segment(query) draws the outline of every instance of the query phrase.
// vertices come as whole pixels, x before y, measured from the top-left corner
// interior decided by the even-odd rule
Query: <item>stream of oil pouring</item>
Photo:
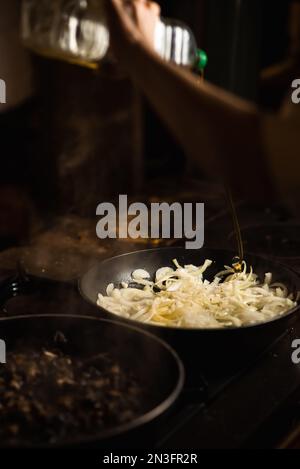
[[[232,192],[229,186],[225,184],[226,197],[230,212],[232,220],[233,227],[235,235],[237,251],[238,255],[233,258],[232,262],[232,266],[235,272],[238,273],[242,271],[243,264],[244,258],[244,249],[241,231],[239,222],[236,207],[233,198]],[[205,79],[204,71],[203,69],[199,77],[199,83],[203,83]]]

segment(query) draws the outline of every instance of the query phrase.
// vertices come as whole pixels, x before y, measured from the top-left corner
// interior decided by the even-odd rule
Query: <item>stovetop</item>
[[[217,368],[210,371],[209,376],[197,368],[197,362],[195,358],[195,369],[188,372],[195,375],[198,379],[187,379],[187,383],[181,396],[173,410],[163,420],[147,440],[139,442],[140,446],[149,448],[149,440],[154,448],[164,449],[265,447],[284,446],[282,442],[289,432],[300,425],[300,365],[292,364],[292,340],[300,337],[300,317],[289,330],[284,330],[259,356],[253,355],[234,372],[220,373],[223,368],[222,357]],[[73,314],[99,316],[101,312],[80,297],[75,281],[64,282],[26,275],[20,263],[15,273],[0,272],[0,317],[7,317],[30,314]],[[299,221],[290,220],[280,211],[259,212],[255,209],[241,210],[239,216],[242,227],[244,241],[249,252],[269,257],[289,266],[300,274],[300,225]],[[231,232],[230,220],[226,211],[206,221],[206,247],[218,247],[232,249],[234,244]]]
[[[192,381],[193,385],[187,384],[179,400],[173,410],[160,424],[151,435],[151,440],[154,447],[162,449],[213,448],[233,448],[256,446],[276,445],[285,432],[297,423],[297,404],[300,399],[300,367],[293,364],[291,358],[292,350],[291,345],[294,338],[300,338],[300,319],[291,330],[286,331],[259,356],[252,356],[250,360],[235,372],[219,376],[218,370],[212,370],[209,377],[196,367],[188,372],[196,375],[197,379],[187,379],[188,384]],[[64,283],[28,276],[24,272],[20,271],[3,282],[0,297],[1,317],[29,314],[81,314],[99,316],[100,311],[85,302],[80,296],[75,282]],[[138,443],[142,447],[148,444],[148,438]],[[220,371],[222,368],[222,359],[220,359]]]

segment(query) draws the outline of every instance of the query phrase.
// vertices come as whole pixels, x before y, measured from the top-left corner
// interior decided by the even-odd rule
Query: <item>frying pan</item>
[[[279,335],[283,334],[297,317],[300,307],[299,305],[282,316],[265,323],[238,328],[218,329],[178,329],[146,324],[119,317],[98,306],[99,315],[116,319],[127,324],[132,324],[158,335],[166,340],[178,351],[189,371],[201,368],[209,373],[214,367],[214,373],[217,367],[220,373],[227,373],[229,369],[239,367],[248,359],[257,355],[275,340]],[[118,285],[122,282],[130,282],[130,276],[135,269],[145,269],[153,276],[158,268],[166,266],[172,267],[172,260],[176,258],[181,265],[188,264],[201,265],[206,258],[214,261],[208,272],[203,275],[210,280],[227,265],[231,265],[235,253],[228,251],[213,249],[189,250],[173,247],[135,252],[115,257],[98,263],[83,276],[79,283],[79,288],[83,298],[96,306],[98,293],[106,294],[106,288],[109,283]],[[246,254],[246,261],[249,267],[251,265],[261,280],[264,280],[264,273],[272,272],[274,282],[283,282],[295,297],[300,289],[300,278],[296,273],[287,267],[267,259]]]
[[[134,420],[114,428],[99,432],[96,427],[93,434],[80,433],[70,441],[59,441],[56,446],[73,446],[114,448],[125,447],[137,447],[144,431],[148,433],[148,428],[154,426],[172,406],[181,392],[184,381],[184,368],[176,353],[166,344],[158,338],[145,331],[133,327],[107,320],[84,316],[42,315],[32,315],[0,319],[0,338],[6,342],[7,353],[14,351],[20,342],[30,350],[39,350],[43,347],[62,347],[63,352],[76,359],[85,360],[98,355],[103,352],[110,352],[127,372],[132,372],[139,382],[149,390],[149,402],[144,403],[143,413]],[[66,337],[67,342],[59,346],[53,339],[58,331]],[[27,445],[20,441],[17,446],[23,447]],[[149,447],[149,438],[146,445]]]

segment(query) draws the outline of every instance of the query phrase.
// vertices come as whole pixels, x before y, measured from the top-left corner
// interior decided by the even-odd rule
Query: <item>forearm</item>
[[[245,158],[251,159],[251,164],[247,169],[247,178],[253,176],[263,192],[268,185],[268,179],[260,142],[260,119],[258,110],[252,105],[207,83],[201,83],[191,74],[163,61],[147,47],[136,41],[129,48],[127,69],[135,83],[140,87],[186,151],[188,156],[210,175],[222,177],[239,192],[243,192],[245,185],[242,180],[245,167]]]

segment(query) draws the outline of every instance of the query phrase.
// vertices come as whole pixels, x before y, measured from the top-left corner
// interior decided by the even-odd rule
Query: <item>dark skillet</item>
[[[7,353],[16,351],[21,344],[27,348],[34,351],[53,346],[60,348],[64,354],[87,362],[92,358],[104,352],[112,353],[127,373],[133,373],[146,389],[149,389],[149,400],[143,404],[142,414],[135,419],[119,426],[99,431],[95,427],[91,433],[86,433],[79,429],[78,434],[70,440],[58,441],[55,446],[101,446],[105,448],[116,447],[137,447],[139,443],[139,437],[155,425],[175,402],[182,389],[184,381],[184,371],[182,363],[175,352],[166,344],[158,338],[145,331],[133,327],[107,320],[81,316],[42,315],[38,316],[21,316],[0,320],[0,338],[6,342]],[[64,335],[68,341],[59,345],[54,339],[58,331]],[[15,445],[19,447],[30,445],[19,440]],[[147,447],[152,443],[147,440]],[[0,440],[0,447],[4,446]]]
[[[284,333],[289,326],[297,317],[300,305],[282,316],[266,323],[238,328],[220,329],[177,329],[145,324],[135,321],[120,318],[99,307],[99,314],[105,317],[114,318],[127,324],[132,324],[163,337],[182,355],[186,365],[192,365],[205,369],[209,369],[217,364],[223,369],[244,360],[249,355],[253,356],[267,347],[279,334]],[[82,277],[79,284],[80,292],[85,299],[96,305],[98,292],[105,294],[107,285],[111,283],[118,285],[122,282],[128,282],[133,271],[138,268],[145,269],[153,276],[158,267],[172,266],[172,261],[175,257],[180,264],[188,264],[201,265],[206,258],[215,261],[205,275],[209,280],[226,265],[231,265],[235,253],[227,251],[214,249],[188,250],[182,248],[164,248],[159,249],[136,252],[115,257],[98,263]],[[247,264],[252,266],[262,281],[266,272],[272,272],[274,282],[282,282],[296,296],[300,288],[300,277],[292,270],[273,261],[247,254],[246,259]]]

